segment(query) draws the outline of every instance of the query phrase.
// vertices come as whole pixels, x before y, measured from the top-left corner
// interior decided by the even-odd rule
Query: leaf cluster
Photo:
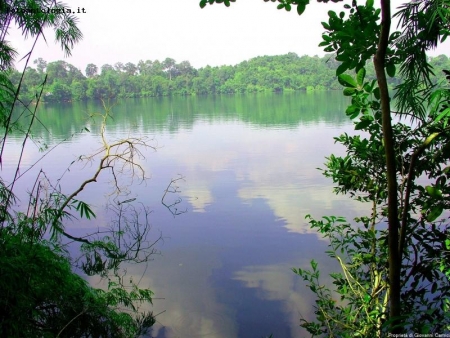
[[[385,164],[378,90],[373,82],[364,80],[364,69],[360,69],[355,78],[346,74],[339,75],[339,82],[345,87],[344,94],[353,98],[346,114],[354,121],[355,129],[363,134],[351,136],[344,134],[334,139],[346,148],[346,156],[328,156],[323,173],[336,184],[335,192],[349,195],[359,201],[371,205],[371,215],[356,218],[357,225],[351,225],[341,218],[332,216],[316,221],[310,217],[310,225],[330,240],[329,256],[338,260],[342,269],[341,274],[332,274],[337,293],[341,295],[341,302],[335,301],[331,290],[320,288],[317,265],[312,265],[312,270],[293,270],[310,284],[310,288],[317,296],[315,322],[302,321],[302,325],[313,335],[321,334],[339,336],[365,336],[369,333],[387,333],[389,321],[388,311],[388,272],[387,235],[385,222],[387,201]],[[449,144],[450,140],[449,117],[450,90],[445,88],[434,92],[426,103],[430,112],[428,120],[415,124],[407,123],[400,120],[395,121],[392,128],[395,141],[399,207],[399,217],[401,224],[399,249],[403,257],[401,272],[402,328],[413,332],[430,333],[443,332],[450,327],[447,298],[450,294],[450,282],[447,275],[450,268],[447,247],[450,242],[448,234],[449,219],[446,211],[450,209],[450,188],[447,183],[450,178],[450,169],[447,165],[450,155]]]
[[[0,233],[0,273],[2,277],[0,284],[0,335],[6,337],[107,337],[130,337],[135,336],[153,324],[153,317],[149,313],[145,328],[138,324],[127,309],[135,310],[134,302],[151,302],[152,293],[147,290],[139,290],[135,285],[131,292],[112,283],[106,291],[90,287],[85,280],[73,272],[68,254],[63,247],[55,243],[46,241],[33,242],[29,237],[24,237],[23,232],[17,232],[9,228],[1,228]],[[119,304],[123,309],[118,310]]]
[[[20,100],[24,76],[24,71],[15,83],[10,78],[15,74],[9,69],[15,56],[14,51],[5,38],[12,23],[16,23],[25,37],[29,36],[37,39],[43,36],[43,27],[52,27],[64,51],[69,54],[74,45],[82,36],[76,24],[76,18],[66,11],[62,3],[46,0],[34,1],[8,0],[0,3],[0,123],[4,133],[0,143],[0,162],[7,150],[7,139],[15,129],[20,131],[22,146],[11,182],[6,183],[0,178],[0,292],[0,337],[134,337],[145,333],[154,322],[152,313],[140,313],[139,303],[152,303],[152,292],[131,282],[126,286],[118,272],[120,264],[126,261],[138,262],[147,261],[154,252],[152,244],[146,239],[150,229],[147,209],[142,220],[137,210],[131,210],[131,218],[125,206],[121,206],[117,223],[112,223],[107,235],[100,237],[101,232],[83,237],[75,237],[65,231],[66,221],[79,217],[90,219],[96,216],[90,205],[76,198],[86,185],[95,181],[101,170],[110,169],[117,187],[117,175],[131,169],[131,175],[143,173],[136,160],[141,154],[137,147],[146,143],[141,140],[128,139],[109,144],[104,136],[105,125],[102,130],[105,155],[101,161],[96,176],[83,182],[72,194],[64,195],[58,179],[56,186],[52,184],[43,171],[39,173],[29,192],[29,199],[24,211],[19,211],[14,193],[15,184],[28,170],[23,171],[21,162],[26,144],[32,137],[31,130],[34,122],[39,121],[35,110],[42,96],[47,77],[40,81],[39,90],[35,95],[36,107]],[[77,267],[111,279],[107,290],[94,289],[79,275],[73,271]],[[83,256],[75,260],[69,253],[69,247],[73,250],[74,243],[83,244]],[[18,122],[23,116],[26,123],[23,128]],[[89,260],[93,255],[97,259],[92,265]],[[27,65],[31,54],[31,50],[26,57]]]

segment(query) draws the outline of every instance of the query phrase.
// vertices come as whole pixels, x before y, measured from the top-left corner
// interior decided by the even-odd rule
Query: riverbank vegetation
[[[152,303],[153,293],[126,276],[120,264],[146,262],[155,251],[154,246],[159,240],[150,241],[148,235],[150,228],[147,209],[133,208],[130,199],[120,198],[123,189],[120,178],[124,177],[145,180],[145,174],[139,162],[143,157],[141,150],[150,146],[144,138],[129,138],[116,141],[110,140],[106,135],[106,126],[110,116],[110,107],[104,104],[104,113],[91,116],[101,124],[101,146],[96,154],[81,154],[62,174],[43,168],[33,177],[29,171],[36,163],[24,168],[23,162],[28,145],[33,139],[33,125],[39,122],[36,111],[45,93],[47,76],[41,75],[33,87],[27,84],[22,74],[11,69],[17,54],[6,37],[12,25],[20,26],[23,36],[37,40],[42,37],[43,27],[51,27],[65,54],[70,54],[72,47],[83,37],[72,14],[61,11],[42,11],[41,8],[62,8],[63,4],[53,1],[39,0],[27,2],[8,0],[0,4],[0,124],[2,135],[0,142],[0,274],[0,337],[132,337],[144,334],[155,321],[151,312],[141,311],[140,305]],[[116,216],[110,224],[100,222],[86,234],[75,234],[67,227],[69,222],[96,219],[95,211],[79,197],[80,193],[88,189],[101,173],[113,176],[113,194],[123,202],[110,205]],[[62,185],[62,178],[74,164],[90,162],[96,169],[93,174],[70,189]],[[93,288],[88,282],[89,277],[104,281],[104,288]],[[17,187],[28,175],[30,184],[25,192]],[[20,98],[31,94],[36,104],[31,105]],[[9,141],[13,136],[19,145],[16,149]],[[30,60],[32,50],[24,56],[27,65]],[[38,161],[50,154],[46,151]],[[54,175],[62,175],[55,180]]]
[[[26,69],[21,94],[24,99],[33,99],[36,91],[42,83],[45,75],[47,76],[45,91],[42,99],[46,102],[65,102],[95,99],[154,97],[178,95],[228,94],[241,93],[330,90],[338,90],[341,86],[335,76],[336,70],[340,64],[332,54],[323,57],[313,56],[299,56],[293,52],[285,55],[256,57],[233,66],[207,67],[196,69],[187,61],[177,63],[174,59],[140,61],[136,64],[119,62],[113,65],[106,64],[99,67],[93,64],[88,64],[84,72],[65,61],[47,62],[40,58],[34,61],[34,66]],[[443,80],[443,74],[441,70],[450,68],[450,60],[445,54],[428,59],[436,71],[435,83]],[[374,79],[375,75],[373,67],[367,67],[367,78]],[[399,83],[399,78],[390,78],[389,85],[394,86]],[[12,77],[16,84],[21,76],[19,72],[14,72]]]

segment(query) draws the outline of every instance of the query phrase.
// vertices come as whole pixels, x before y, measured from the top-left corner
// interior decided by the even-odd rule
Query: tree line
[[[294,53],[289,53],[284,55],[256,57],[233,66],[227,65],[213,67],[209,66],[196,69],[187,61],[177,62],[170,57],[162,61],[141,60],[136,64],[130,62],[124,63],[118,62],[113,65],[105,64],[100,67],[92,63],[88,64],[83,75],[81,70],[64,61],[47,62],[41,58],[34,61],[35,68],[27,67],[22,85],[22,97],[31,100],[40,89],[47,74],[43,100],[47,102],[66,102],[93,99],[140,97],[156,97],[178,95],[228,94],[243,93],[327,90],[336,90],[342,88],[335,76],[336,70],[341,63],[330,54],[323,57],[305,55],[301,57]],[[441,70],[450,68],[450,60],[445,54],[430,59],[430,63],[435,69],[435,82],[446,80]],[[15,71],[12,76],[13,83],[18,83],[21,76],[20,71]],[[367,78],[375,79],[373,67],[367,67]],[[390,85],[395,86],[400,79],[391,77]]]

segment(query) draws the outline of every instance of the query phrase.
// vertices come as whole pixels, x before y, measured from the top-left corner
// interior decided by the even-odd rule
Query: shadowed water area
[[[158,317],[151,336],[160,338],[189,337],[231,338],[235,337],[260,338],[272,334],[276,337],[301,337],[305,334],[299,326],[301,316],[312,320],[312,295],[300,278],[290,270],[294,267],[308,268],[310,260],[315,259],[323,271],[323,283],[329,282],[325,274],[339,267],[324,254],[328,243],[308,227],[305,216],[339,215],[350,218],[363,213],[364,207],[344,196],[335,196],[332,191],[333,184],[315,168],[322,167],[326,156],[343,153],[343,149],[334,143],[333,137],[343,132],[352,133],[352,126],[344,113],[348,101],[340,92],[318,92],[224,96],[156,98],[118,101],[111,109],[113,119],[109,120],[106,135],[110,141],[131,137],[145,138],[155,149],[142,149],[145,158],[137,159],[149,178],[145,183],[123,179],[122,184],[132,183],[127,194],[117,199],[107,195],[111,190],[111,176],[105,172],[77,198],[91,204],[97,215],[95,221],[73,220],[67,222],[67,230],[78,235],[106,226],[114,215],[105,208],[107,202],[113,203],[134,198],[137,206],[141,203],[150,209],[151,239],[163,238],[154,247],[160,252],[146,265],[127,266],[127,275],[156,294],[152,310]],[[27,201],[25,192],[31,189],[38,171],[42,168],[50,179],[61,185],[63,193],[69,194],[96,170],[96,161],[77,163],[78,156],[93,154],[101,145],[99,122],[90,120],[88,115],[104,111],[101,103],[41,106],[38,117],[44,126],[36,125],[33,132],[35,143],[28,142],[22,166],[22,172],[43,155],[37,147],[61,143],[19,180],[15,189],[24,205]],[[11,173],[17,161],[22,139],[11,137],[4,159],[5,172]],[[165,201],[169,204],[179,201],[175,214],[160,202],[171,180],[180,177],[171,187],[178,187],[177,192],[166,194]]]

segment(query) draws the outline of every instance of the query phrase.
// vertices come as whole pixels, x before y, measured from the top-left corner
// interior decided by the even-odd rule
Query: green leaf
[[[343,95],[346,96],[351,96],[357,92],[358,91],[354,88],[345,88],[343,91]]]
[[[369,8],[373,8],[374,4],[374,0],[367,0],[366,3],[366,7]]]
[[[352,105],[346,109],[346,115],[350,117],[350,119],[354,119],[359,115],[360,111],[361,110],[357,107]]]
[[[364,67],[358,71],[356,79],[357,81],[358,86],[362,87],[364,83],[364,79],[366,74],[366,71]]]
[[[432,222],[438,218],[442,213],[443,211],[443,207],[441,206],[433,206],[429,214],[426,217],[426,218],[428,222]]]
[[[387,74],[391,77],[394,77],[396,73],[396,68],[394,64],[392,63],[390,63],[386,65],[386,70]]]
[[[336,72],[336,76],[338,76],[340,75],[350,68],[350,62],[346,61],[345,60],[342,64],[337,67]]]
[[[379,100],[380,100],[380,92],[379,87],[378,87],[374,89],[373,93],[376,99]]]
[[[290,4],[286,4],[285,6],[285,10],[287,11],[291,11],[291,5]]]
[[[432,287],[431,292],[434,293],[437,291],[437,286],[438,286],[436,282],[435,281],[432,285]]]
[[[445,110],[441,112],[436,118],[433,122],[437,123],[438,122],[447,115],[449,115],[450,113],[450,107],[445,109],[443,109]]]
[[[283,9],[285,6],[285,4],[279,4],[277,7],[277,9]]]
[[[356,88],[357,87],[357,83],[350,75],[346,74],[341,74],[338,76],[338,80],[340,84],[346,87]]]
[[[365,83],[363,87],[364,90],[368,93],[372,93],[375,86],[376,81],[374,79],[373,81],[369,83]]]
[[[91,217],[95,218],[96,216],[88,204],[82,201],[80,201],[74,200],[74,203],[78,202],[77,207],[76,205],[76,210],[79,211],[81,218],[86,217],[87,219],[91,219]]]
[[[318,263],[314,260],[313,259],[310,263],[312,267],[313,271],[316,271]]]
[[[297,13],[300,15],[304,13],[302,12],[304,12],[306,8],[306,4],[304,3],[299,3],[297,7]]]
[[[372,121],[368,119],[365,119],[356,124],[355,129],[356,130],[361,130],[367,128],[372,122]]]
[[[442,191],[439,189],[435,187],[431,186],[426,186],[425,189],[430,196],[434,198],[441,199],[442,197]]]
[[[321,23],[323,27],[327,30],[331,30],[331,28],[328,23],[324,22]],[[299,14],[301,14],[300,12]]]

